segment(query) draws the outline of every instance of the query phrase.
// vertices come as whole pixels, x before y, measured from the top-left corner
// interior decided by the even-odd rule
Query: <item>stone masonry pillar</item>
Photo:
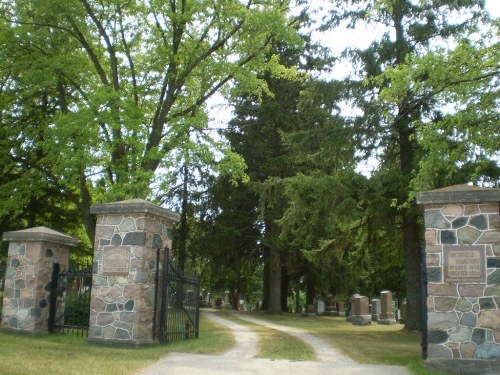
[[[68,268],[70,248],[75,246],[78,241],[72,237],[45,227],[37,227],[29,229],[3,233],[3,240],[9,241],[8,255],[2,316],[2,329],[33,334],[48,334],[48,321],[52,270],[54,262],[59,262],[62,269]]]
[[[462,185],[421,193],[417,197],[418,204],[423,206],[425,211],[426,241],[425,257],[427,266],[428,356],[426,367],[447,371],[459,371],[464,374],[475,373],[496,373],[500,367],[500,220],[499,212],[500,189],[492,189]]]
[[[180,219],[178,214],[143,200],[129,200],[115,203],[93,205],[90,212],[97,215],[96,233],[94,247],[93,280],[88,340],[90,342],[109,344],[140,345],[154,342],[153,323],[155,312],[155,283],[157,248],[171,247],[173,225]]]

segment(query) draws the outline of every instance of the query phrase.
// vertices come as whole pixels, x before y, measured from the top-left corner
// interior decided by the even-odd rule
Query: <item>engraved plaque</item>
[[[443,246],[444,258],[444,282],[486,282],[486,276],[485,253],[484,247],[480,246]]]
[[[103,250],[103,265],[102,272],[103,276],[126,276],[129,274],[130,264],[130,252],[128,247],[114,246],[105,246]]]

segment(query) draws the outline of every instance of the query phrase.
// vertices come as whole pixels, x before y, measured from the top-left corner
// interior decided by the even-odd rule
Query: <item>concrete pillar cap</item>
[[[70,246],[75,246],[78,244],[78,240],[70,236],[43,226],[40,226],[27,229],[16,231],[3,232],[3,241],[8,241],[43,242],[50,242]]]

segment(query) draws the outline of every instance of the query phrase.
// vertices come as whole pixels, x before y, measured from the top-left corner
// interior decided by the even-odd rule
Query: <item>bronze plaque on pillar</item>
[[[130,268],[130,251],[129,247],[125,246],[104,246],[103,251],[103,255],[102,276],[128,276]]]
[[[465,246],[443,246],[444,262],[444,282],[459,283],[466,282],[486,282],[485,250],[483,246]]]

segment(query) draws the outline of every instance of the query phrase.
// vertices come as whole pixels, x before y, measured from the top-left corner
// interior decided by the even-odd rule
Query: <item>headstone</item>
[[[305,312],[301,315],[304,317],[312,317],[316,316],[316,312],[315,307],[314,305],[308,305]]]
[[[399,321],[401,324],[405,324],[407,320],[407,302],[405,301],[403,301],[401,307],[401,316],[399,320]]]
[[[329,316],[339,316],[339,312],[338,312],[334,294],[328,294],[326,300],[325,311],[324,315]]]
[[[315,310],[316,315],[323,315],[325,311],[325,302],[321,300],[317,300],[313,302],[315,303],[314,304]]]
[[[500,364],[500,189],[462,185],[417,194],[417,203],[424,207],[425,231],[425,258],[427,269],[427,326],[423,328],[428,342],[423,344],[425,365],[429,369],[447,372],[470,374],[472,368],[475,374],[489,374],[498,373]]]
[[[223,304],[223,300],[222,297],[216,297],[215,302],[215,308],[218,309],[222,309]]]
[[[223,308],[225,309],[229,309],[231,308],[230,297],[230,293],[229,291],[225,291],[224,296]]]
[[[3,241],[9,241],[7,265],[5,278],[1,327],[7,330],[32,334],[48,334],[48,321],[50,305],[50,291],[53,263],[58,262],[61,270],[68,269],[70,248],[76,246],[78,241],[74,238],[45,227],[37,227],[24,230],[7,232],[3,234]]]
[[[346,315],[345,312],[344,302],[339,301],[339,302],[336,303],[337,307],[337,309],[339,316],[344,316]]]
[[[361,295],[357,294],[352,294],[350,298],[350,307],[349,314],[346,318],[346,320],[350,322],[352,321],[352,317],[354,314],[354,302],[355,298],[359,297]]]
[[[358,296],[354,298],[354,311],[351,320],[353,325],[370,325],[372,321],[371,316],[369,312],[369,301],[368,297],[362,296]]]
[[[90,213],[97,215],[94,250],[93,284],[91,295],[91,306],[88,336],[88,341],[95,343],[127,345],[135,346],[145,344],[154,343],[160,332],[153,332],[153,328],[159,329],[160,325],[153,322],[155,316],[160,317],[155,312],[156,270],[157,252],[159,248],[161,256],[165,256],[165,249],[170,249],[174,224],[180,219],[178,214],[146,201],[137,199],[126,201],[93,205]]]
[[[375,322],[379,320],[381,311],[381,300],[379,299],[372,299],[371,304],[371,309],[372,321],[376,321]]]
[[[247,310],[246,304],[246,300],[244,299],[240,299],[239,302],[239,309],[245,311]]]
[[[383,291],[380,293],[381,301],[381,308],[380,317],[377,323],[383,325],[392,325],[397,323],[394,314],[393,310],[392,293],[389,291]]]

